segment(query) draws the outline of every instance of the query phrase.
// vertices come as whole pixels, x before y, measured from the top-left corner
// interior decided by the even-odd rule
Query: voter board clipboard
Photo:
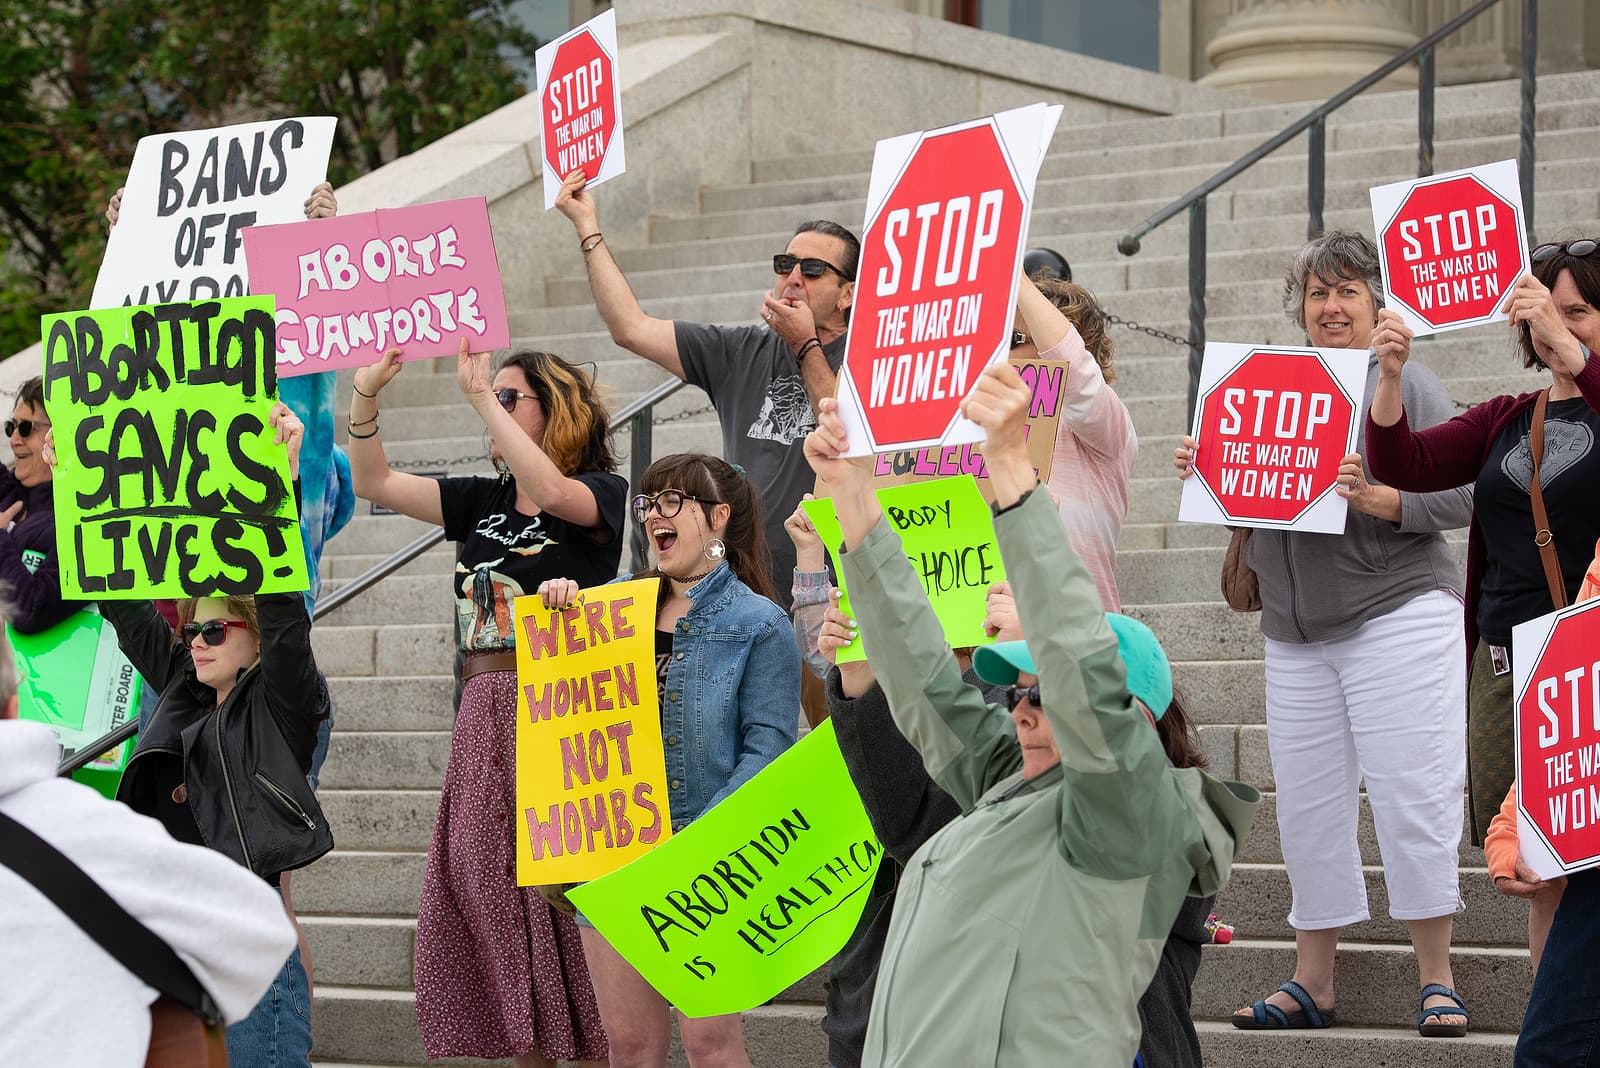
[[[24,636],[8,623],[4,628],[15,657],[19,681],[18,718],[43,723],[51,728],[62,747],[62,759],[72,758],[97,740],[137,716],[144,681],[120,649],[114,629],[95,609],[83,609],[43,632]],[[137,740],[131,738],[74,773],[72,778],[112,798]]]

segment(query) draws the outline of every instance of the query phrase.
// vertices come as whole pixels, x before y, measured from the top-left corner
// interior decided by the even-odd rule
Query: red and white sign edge
[[[597,177],[589,182],[587,187],[592,188],[625,172],[624,133],[621,108],[621,95],[615,13],[615,8],[609,8],[587,22],[537,49],[535,54],[536,82],[534,97],[538,120],[537,130],[543,130],[543,103],[544,93],[557,50],[566,41],[584,32],[592,32],[601,49],[609,56],[612,64],[611,106],[615,122],[614,134],[607,143],[604,161]],[[546,211],[553,207],[564,177],[554,173],[547,160],[541,144],[539,153]]]
[[[1516,763],[1518,845],[1523,862],[1540,878],[1549,879],[1600,866],[1600,856],[1589,862],[1568,867],[1553,853],[1544,836],[1534,825],[1524,808],[1521,786],[1525,775],[1538,775],[1539,769],[1522,767],[1520,738],[1522,730],[1520,705],[1534,669],[1542,658],[1544,650],[1558,622],[1588,611],[1600,611],[1600,598],[1594,598],[1513,626],[1513,665],[1513,747]]]
[[[1367,350],[1207,342],[1199,382],[1195,414],[1189,433],[1198,441],[1200,437],[1201,398],[1240,364],[1248,353],[1257,350],[1286,353],[1319,354],[1353,403],[1355,411],[1344,452],[1354,452],[1361,421],[1366,418],[1365,381],[1370,354]],[[1215,500],[1204,488],[1197,473],[1183,480],[1179,514],[1179,522],[1240,526],[1256,526],[1273,529],[1339,534],[1344,534],[1348,509],[1347,501],[1336,492],[1327,494],[1317,501],[1292,524],[1246,523],[1225,516]]]
[[[1381,274],[1387,287],[1390,271],[1385,250],[1384,231],[1412,189],[1471,174],[1514,206],[1519,221],[1525,219],[1517,161],[1512,159],[1402,181],[1369,189]],[[1491,318],[1472,323],[1461,323],[1437,328],[1414,315],[1405,306],[1391,302],[1387,305],[1397,312],[1417,337],[1490,323],[1507,321],[1509,316],[1497,309]],[[1515,277],[1519,278],[1531,271],[1527,241],[1524,236],[1518,243],[1523,259]]]
[[[1004,144],[1021,187],[1023,206],[1022,232],[1025,240],[1019,245],[1008,306],[1016,306],[1016,275],[1025,251],[1035,183],[1064,106],[1042,102],[947,126],[904,134],[877,141],[861,233],[866,235],[916,147],[926,136],[957,131],[993,121]],[[848,434],[847,456],[859,457],[875,455],[866,424],[865,407],[848,374],[841,371],[838,376],[839,413]],[[958,414],[943,437],[895,444],[894,451],[980,442],[985,438],[982,428]],[[1007,358],[1003,348],[996,358]]]

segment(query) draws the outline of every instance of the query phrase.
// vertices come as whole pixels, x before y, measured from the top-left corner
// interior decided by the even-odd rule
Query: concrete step
[[[1217,914],[1227,923],[1234,925],[1236,939],[1293,939],[1286,921],[1292,899],[1288,876],[1280,864],[1235,864],[1230,882],[1217,904]],[[1462,868],[1460,889],[1467,908],[1453,920],[1453,941],[1467,954],[1482,946],[1519,950],[1526,948],[1528,908],[1525,902],[1500,895],[1492,886],[1485,868]],[[1389,917],[1382,867],[1372,866],[1363,869],[1372,919],[1344,927],[1341,937],[1349,942],[1409,944],[1407,924]]]
[[[1274,784],[1248,780],[1263,790],[1263,799],[1250,833],[1238,852],[1235,860],[1241,863],[1280,865],[1282,859],[1281,844],[1276,813],[1277,797]],[[1356,831],[1362,864],[1381,867],[1382,861],[1368,796],[1363,789],[1357,796],[1357,822]],[[1458,854],[1463,868],[1485,870],[1486,860],[1482,849],[1471,844],[1467,815],[1463,806],[1462,817],[1463,830]],[[1284,913],[1289,908],[1286,897],[1282,902]]]
[[[454,623],[443,620],[435,623],[391,624],[386,626],[319,623],[313,630],[313,644],[319,667],[329,676],[408,675],[431,668],[434,673],[450,673],[454,655]]]
[[[424,852],[403,850],[360,852],[339,847],[306,869],[294,873],[292,887],[297,916],[358,916],[414,918],[417,910],[425,859]]]
[[[1220,1020],[1197,1023],[1205,1063],[1232,1068],[1284,1068],[1291,1065],[1319,1068],[1348,1065],[1364,1068],[1506,1068],[1510,1063],[1515,1044],[1515,1035],[1476,1032],[1461,1040],[1424,1040],[1410,1026],[1358,1027],[1341,1025],[1321,1031],[1246,1032]],[[1255,996],[1260,997],[1283,981],[1280,977]]]
[[[1338,1030],[1345,1025],[1414,1028],[1417,1011],[1417,975],[1415,958],[1409,946],[1348,942],[1341,944],[1336,964]],[[1205,947],[1203,963],[1194,985],[1193,1013],[1198,1018],[1222,1019],[1276,989],[1294,973],[1294,946],[1291,940],[1237,939],[1229,945]],[[1475,1031],[1513,1032],[1519,1028],[1532,983],[1526,949],[1474,948],[1452,952],[1453,983],[1469,1006]]]
[[[451,734],[449,730],[340,732],[336,745],[332,743],[321,777],[321,787],[329,791],[345,789],[437,789],[442,782],[450,751]]]
[[[455,687],[446,663],[440,673],[429,675],[329,678],[329,685],[335,711],[336,731],[341,739],[346,732],[381,730],[450,730],[454,721],[453,699]]]

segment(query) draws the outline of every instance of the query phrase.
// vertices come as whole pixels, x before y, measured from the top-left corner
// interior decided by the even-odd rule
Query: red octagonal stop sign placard
[[[1390,303],[1418,336],[1506,319],[1498,312],[1515,280],[1528,269],[1515,161],[1374,188],[1371,193],[1385,283]]]
[[[1040,105],[968,123],[879,142],[841,383],[841,405],[855,454],[980,440],[981,431],[957,439],[958,407],[987,365],[1008,353],[1019,264],[1024,251],[1034,179],[1058,111]]]
[[[1593,600],[1514,627],[1513,657],[1516,686],[1517,777],[1520,849],[1525,860],[1540,877],[1549,878],[1600,865],[1600,600]]]
[[[615,12],[610,10],[536,51],[536,61],[546,208],[551,207],[564,177],[581,168],[593,185],[622,173],[624,167],[619,83],[616,62]]]
[[[1367,353],[1355,351],[1257,347],[1217,344],[1207,346],[1197,404],[1194,436],[1198,444],[1194,476],[1186,482],[1180,519],[1241,525],[1343,533],[1345,504],[1334,492],[1341,459],[1352,450]]]

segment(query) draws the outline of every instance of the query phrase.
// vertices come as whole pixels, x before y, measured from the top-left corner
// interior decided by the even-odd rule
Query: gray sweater
[[[1350,509],[1343,535],[1254,529],[1247,543],[1245,561],[1257,574],[1263,606],[1261,628],[1266,637],[1299,645],[1341,638],[1420,595],[1435,590],[1462,591],[1462,568],[1440,532],[1468,525],[1472,511],[1472,488],[1468,486],[1442,492],[1421,494],[1401,491],[1401,521],[1394,523]],[[1432,371],[1412,362],[1402,380],[1402,397],[1409,424],[1419,430],[1447,421],[1458,413],[1442,383]],[[1370,357],[1358,427],[1357,452],[1364,454],[1365,411],[1370,407],[1378,376],[1377,359]]]

